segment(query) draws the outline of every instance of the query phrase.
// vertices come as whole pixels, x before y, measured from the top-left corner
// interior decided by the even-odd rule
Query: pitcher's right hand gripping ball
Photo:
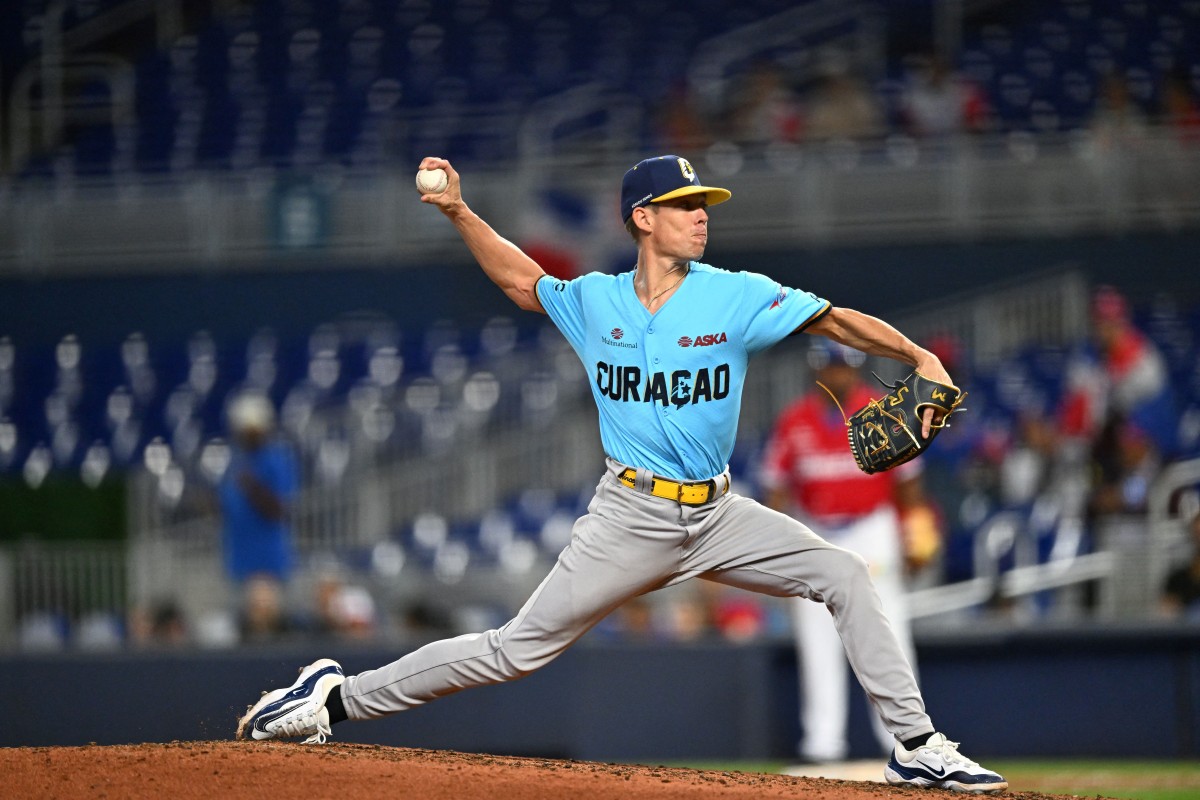
[[[847,420],[849,445],[858,467],[867,474],[885,471],[919,456],[947,424],[951,415],[955,412],[966,395],[953,385],[936,382],[914,371],[904,380],[889,385],[876,375],[880,383],[893,391],[881,398],[872,400]],[[922,415],[932,407],[934,414],[927,436],[922,435]]]
[[[448,173],[440,167],[435,167],[430,169],[419,169],[416,174],[415,183],[418,190],[423,194],[439,194],[445,191],[449,183]]]
[[[461,203],[461,188],[459,175],[447,159],[436,157],[424,157],[420,163],[417,178],[417,188],[421,193],[421,201],[435,206],[448,215],[455,213]],[[445,175],[445,183],[443,186],[441,179]]]

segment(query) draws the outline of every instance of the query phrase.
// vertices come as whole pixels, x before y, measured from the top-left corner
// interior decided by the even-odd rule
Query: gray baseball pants
[[[550,662],[613,610],[634,597],[696,577],[775,596],[797,596],[823,603],[829,608],[853,669],[888,730],[902,741],[933,731],[912,670],[884,614],[862,557],[828,543],[796,520],[731,492],[703,506],[687,506],[648,494],[652,474],[639,468],[636,489],[627,488],[615,478],[626,467],[610,459],[586,514],[575,523],[571,541],[544,580],[513,619],[498,629],[430,643],[383,667],[347,677],[340,691],[350,720],[370,719],[409,709],[459,690],[521,678]],[[719,492],[728,487],[729,473],[716,477]]]

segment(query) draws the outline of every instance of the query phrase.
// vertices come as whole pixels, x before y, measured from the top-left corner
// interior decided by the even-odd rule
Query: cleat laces
[[[943,737],[940,743],[929,745],[924,745],[917,750],[927,749],[936,753],[942,760],[948,764],[959,764],[969,768],[979,768],[978,764],[957,751],[960,743],[951,741]]]
[[[331,728],[328,726],[322,726],[318,721],[317,728],[317,732],[305,739],[302,744],[325,744],[328,738],[331,734]]]
[[[292,717],[283,719],[278,722],[276,726],[277,735],[288,737],[308,736],[303,743],[308,744],[324,744],[331,733],[331,726],[327,723],[323,723],[320,713],[323,709],[319,707],[310,709]]]
[[[977,767],[978,764],[965,756],[958,751],[959,743],[947,740],[942,745],[940,749],[941,755],[944,760],[951,763],[959,763],[964,765]]]

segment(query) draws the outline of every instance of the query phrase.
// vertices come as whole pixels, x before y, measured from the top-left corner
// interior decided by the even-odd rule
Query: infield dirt
[[[497,756],[338,743],[321,746],[274,742],[205,741],[111,746],[0,748],[0,795],[16,798],[212,798],[287,797],[362,800],[392,797],[438,800],[485,798],[500,800],[548,800],[553,797],[592,800],[695,798],[804,798],[808,800],[880,800],[884,798],[930,800],[951,795],[937,791],[890,787],[884,784],[795,777],[779,775]],[[999,797],[1041,800],[1052,796],[1016,791]]]

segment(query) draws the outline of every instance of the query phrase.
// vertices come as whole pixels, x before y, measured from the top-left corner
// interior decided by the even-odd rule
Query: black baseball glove
[[[914,371],[903,380],[890,384],[875,376],[891,393],[871,401],[847,419],[849,445],[858,467],[867,474],[885,471],[919,456],[947,424],[951,415],[956,411],[966,395],[954,386],[937,382]],[[927,408],[935,410],[928,437],[922,437],[922,416]]]

